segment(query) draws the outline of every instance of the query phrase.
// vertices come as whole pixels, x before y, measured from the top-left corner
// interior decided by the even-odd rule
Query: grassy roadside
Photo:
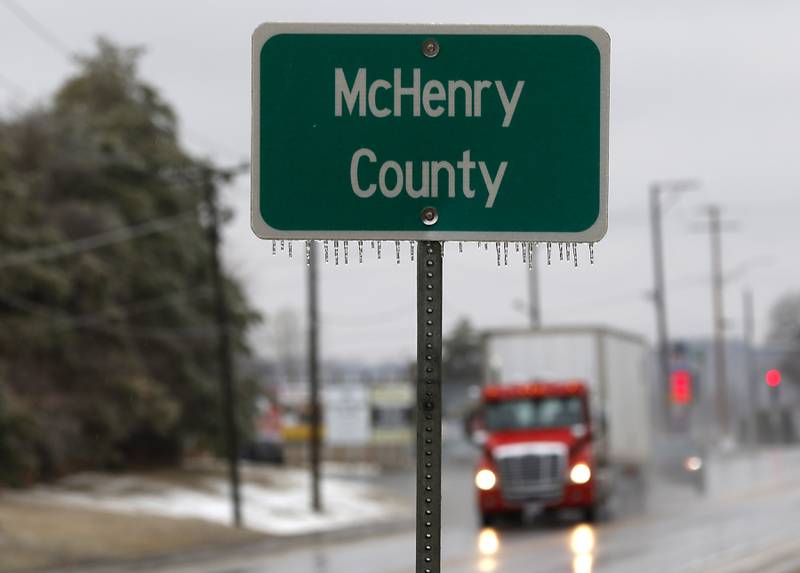
[[[86,562],[138,558],[245,541],[263,539],[263,534],[229,528],[195,519],[176,519],[143,515],[128,515],[56,505],[50,505],[37,501],[4,498],[0,493],[0,573],[24,571],[37,568],[61,566]]]

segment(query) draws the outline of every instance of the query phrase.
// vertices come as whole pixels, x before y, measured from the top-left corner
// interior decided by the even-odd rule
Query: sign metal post
[[[441,462],[442,370],[442,244],[437,241],[419,241],[418,246],[417,271],[417,369],[416,450],[417,454],[416,515],[416,573],[440,573],[441,533]]]
[[[321,472],[320,466],[321,458],[321,412],[319,396],[318,353],[319,324],[318,309],[318,249],[315,244],[309,247],[307,272],[308,304],[308,372],[310,395],[310,428],[309,459],[311,470],[311,506],[314,512],[318,513],[322,511],[321,490],[320,486]]]

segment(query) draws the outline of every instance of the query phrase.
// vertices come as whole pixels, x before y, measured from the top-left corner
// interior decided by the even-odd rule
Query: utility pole
[[[541,311],[540,302],[539,279],[538,261],[536,255],[536,249],[535,247],[530,250],[529,256],[531,257],[528,275],[529,305],[530,328],[537,329],[541,327]]]
[[[656,324],[656,339],[659,371],[658,389],[664,417],[664,428],[668,427],[671,404],[669,397],[670,356],[667,314],[667,304],[663,244],[662,217],[661,195],[665,192],[678,192],[687,191],[695,188],[700,184],[694,180],[675,180],[659,183],[652,183],[649,190],[650,198],[651,237],[653,260],[653,296]]]
[[[715,378],[717,410],[720,437],[723,441],[729,434],[729,412],[727,392],[727,382],[725,358],[725,346],[724,331],[725,327],[724,310],[724,281],[722,265],[721,227],[720,216],[720,210],[717,205],[708,206],[707,213],[709,218],[708,229],[710,236],[712,279],[712,315],[713,325]]]
[[[210,262],[217,328],[218,354],[218,364],[222,397],[223,419],[225,432],[233,523],[237,527],[243,527],[241,507],[239,460],[239,436],[235,410],[234,370],[229,329],[229,310],[221,268],[219,251],[220,241],[219,227],[220,219],[214,175],[210,169],[205,169],[203,177],[204,196],[209,215],[208,238],[210,249]]]
[[[668,388],[669,382],[669,349],[666,305],[666,289],[664,275],[662,220],[660,199],[661,187],[655,183],[650,186],[650,208],[653,261],[653,299],[655,311],[659,372],[659,379],[658,392],[661,400],[666,429],[669,419],[670,405]]]
[[[751,290],[747,289],[743,293],[743,331],[746,353],[746,376],[750,406],[748,414],[748,436],[751,447],[755,449],[757,444],[758,386],[754,344],[754,315],[753,294]]]
[[[318,353],[318,338],[319,332],[318,309],[318,260],[317,245],[312,240],[309,247],[307,271],[308,289],[308,372],[310,388],[310,442],[311,492],[311,504],[313,512],[321,512],[322,506],[320,488],[320,465],[321,449],[320,430],[321,422],[319,398]]]

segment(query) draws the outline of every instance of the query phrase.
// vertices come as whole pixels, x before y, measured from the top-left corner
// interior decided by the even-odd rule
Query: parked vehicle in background
[[[283,426],[280,408],[274,400],[266,396],[262,396],[257,401],[256,427],[252,443],[246,448],[245,457],[254,461],[283,464],[285,459],[284,452]]]
[[[643,341],[635,335],[600,327],[565,327],[531,330],[506,330],[486,333],[484,346],[485,380],[479,413],[473,425],[473,439],[482,446],[482,453],[475,476],[481,522],[488,524],[503,515],[517,516],[528,510],[543,509],[580,508],[587,520],[593,520],[610,497],[621,471],[641,472],[651,457],[651,422],[647,370],[647,350]]]

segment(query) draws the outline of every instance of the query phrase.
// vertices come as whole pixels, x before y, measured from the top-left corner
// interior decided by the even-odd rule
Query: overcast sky
[[[541,271],[544,323],[602,323],[653,337],[653,308],[646,298],[652,284],[647,187],[654,180],[688,177],[702,180],[702,189],[682,197],[665,215],[670,330],[674,337],[707,335],[711,328],[708,235],[691,230],[692,223],[702,219],[704,206],[715,202],[739,228],[724,235],[724,266],[736,276],[727,284],[725,306],[730,336],[741,336],[741,292],[748,287],[755,291],[758,338],[766,335],[769,306],[783,293],[798,288],[800,240],[795,220],[800,212],[800,36],[796,33],[800,4],[797,0],[751,2],[730,0],[653,2],[507,1],[480,2],[273,1],[101,1],[18,0],[53,37],[49,43],[29,29],[4,6],[0,6],[0,105],[5,113],[33,102],[44,102],[75,68],[58,46],[76,52],[91,53],[95,36],[102,35],[122,44],[147,47],[140,71],[178,111],[184,140],[195,152],[225,165],[250,157],[250,34],[264,21],[480,23],[485,24],[589,24],[603,26],[612,37],[609,232],[596,249],[596,263],[590,267],[585,246],[580,251],[579,267],[557,262]],[[404,244],[402,264],[395,264],[393,244],[385,243],[381,262],[368,250],[369,263],[325,267],[322,272],[323,353],[328,357],[376,360],[413,357],[415,349],[415,270]],[[480,251],[471,242],[460,256],[456,244],[448,244],[445,260],[445,328],[467,315],[480,327],[524,325],[527,318],[512,302],[527,298],[527,270],[517,258],[512,266],[497,268],[495,251]],[[255,305],[269,316],[284,307],[304,313],[305,258],[272,257],[270,243],[256,239],[249,227],[249,181],[243,179],[223,192],[237,216],[226,234],[226,264],[244,281]],[[266,330],[253,337],[258,350],[269,351],[271,334]]]

